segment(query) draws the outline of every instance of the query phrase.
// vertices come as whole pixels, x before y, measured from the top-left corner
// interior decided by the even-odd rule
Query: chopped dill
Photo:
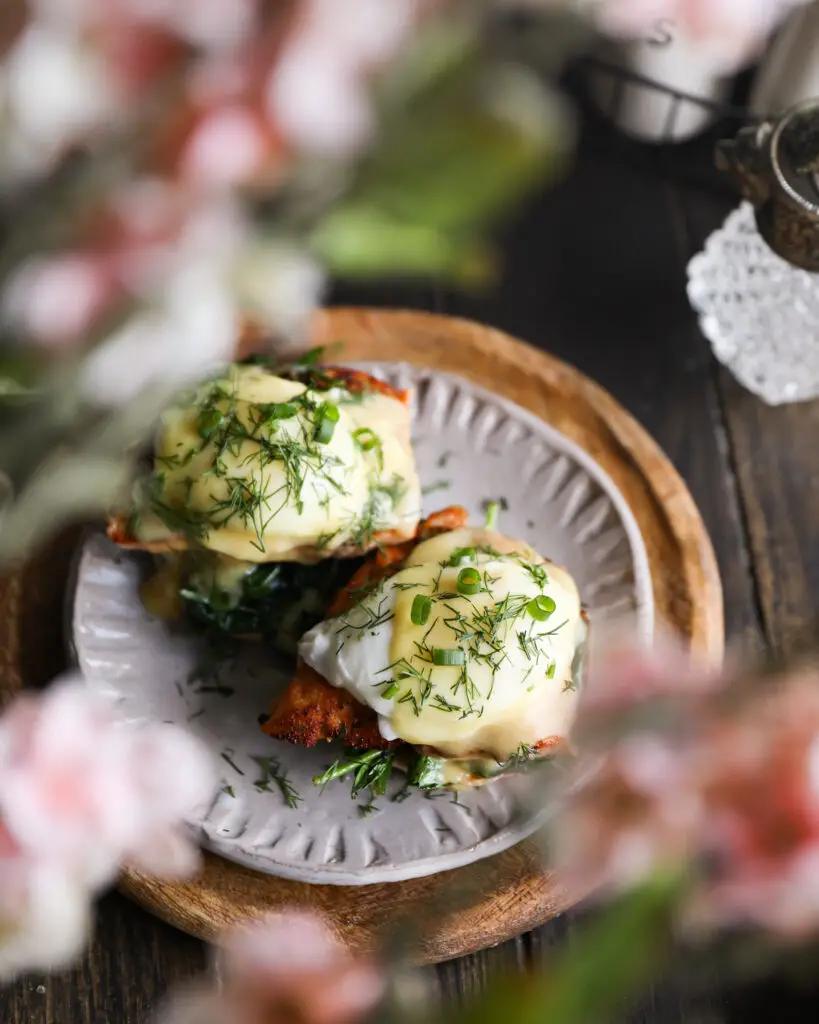
[[[225,751],[221,752],[221,756],[223,760],[240,775],[244,776],[245,772],[238,767],[232,758],[235,754],[234,750],[228,747]]]
[[[521,743],[514,754],[503,764],[503,769],[512,769],[522,767],[529,764],[534,761],[540,759],[537,750],[533,747],[525,743]]]
[[[302,799],[290,782],[287,773],[282,767],[277,758],[269,756],[265,757],[253,756],[252,760],[260,767],[262,773],[259,779],[253,781],[257,791],[271,792],[270,783],[273,782],[278,788],[288,807],[295,808]]]

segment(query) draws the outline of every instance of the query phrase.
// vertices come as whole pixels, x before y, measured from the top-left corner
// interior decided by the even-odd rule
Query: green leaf
[[[468,231],[495,219],[559,165],[569,143],[569,123],[549,88],[528,70],[507,65],[478,63],[466,81],[457,81],[450,89],[444,87],[415,107],[409,109],[393,131],[389,131],[363,171],[356,191],[398,219],[435,226],[443,231]]]
[[[445,762],[442,758],[418,755],[410,767],[408,774],[408,781],[410,785],[424,789],[441,787],[444,783],[443,771]]]
[[[531,189],[555,173],[569,148],[569,123],[555,97],[537,77],[524,69],[468,58],[405,107],[394,111],[385,124],[378,148],[364,164],[346,199],[319,219],[310,237],[311,248],[335,275],[345,277],[434,275],[468,287],[489,283],[494,263],[485,239],[486,232]]]
[[[676,898],[682,890],[683,879],[675,874],[656,878],[608,909],[541,972],[522,980],[520,976],[499,978],[476,1000],[447,1017],[447,1024],[495,1024],[502,1019],[512,1019],[517,1024],[600,1024],[622,1015],[623,1001],[635,997],[662,968],[670,949],[670,926]]]
[[[314,230],[311,240],[312,249],[334,275],[352,278],[376,276],[413,276],[432,275],[450,279],[466,286],[484,284],[492,277],[493,261],[489,251],[471,237],[458,237],[446,234],[434,226],[401,220],[373,203],[362,201],[343,205],[327,214]]]

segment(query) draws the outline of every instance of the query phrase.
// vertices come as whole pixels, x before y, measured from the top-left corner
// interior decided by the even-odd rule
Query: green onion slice
[[[280,419],[288,419],[294,417],[298,411],[296,405],[292,403],[282,402],[280,403],[272,403],[267,407],[268,417],[275,420]]]
[[[399,684],[393,681],[387,687],[382,693],[382,697],[385,699],[390,699],[396,695],[399,690]]]
[[[480,590],[481,580],[480,574],[477,569],[471,567],[467,567],[460,570],[457,579],[457,589],[459,593],[467,595],[475,594]]]
[[[427,596],[419,594],[415,596],[411,608],[411,621],[416,625],[425,625],[431,612],[432,604],[431,599]]]
[[[445,648],[432,648],[432,655],[433,664],[440,666],[463,666],[466,662],[466,655],[464,651],[458,648],[453,649]]]
[[[527,604],[526,609],[529,615],[538,621],[544,621],[556,610],[556,605],[553,599],[545,595],[539,595]]]
[[[546,678],[553,679],[555,675],[556,666],[556,662],[553,661],[550,665],[546,673]]]
[[[364,427],[353,431],[352,436],[361,451],[368,452],[381,445],[380,439],[370,428]]]
[[[456,550],[450,554],[449,565],[453,567],[463,564],[461,562],[473,559],[476,553],[476,549],[473,547],[465,547]]]
[[[315,439],[317,443],[325,444],[329,442],[333,435],[336,424],[339,419],[339,408],[331,403],[325,403],[319,410],[317,418],[315,434]]]

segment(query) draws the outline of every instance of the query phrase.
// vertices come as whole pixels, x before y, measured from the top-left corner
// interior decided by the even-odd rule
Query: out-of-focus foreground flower
[[[690,876],[680,918],[694,930],[754,925],[789,938],[802,938],[819,930],[819,671],[809,666],[775,676],[739,678],[694,666],[677,647],[647,652],[610,650],[591,683],[580,718],[581,736],[597,738],[604,763],[568,796],[566,810],[554,830],[554,847],[572,885],[604,893],[631,888],[657,873],[676,872]]]
[[[24,969],[56,967],[77,954],[85,940],[92,897],[111,882],[124,863],[160,876],[185,876],[198,866],[198,850],[185,832],[185,824],[214,792],[218,775],[206,748],[193,735],[165,723],[135,726],[118,722],[107,703],[91,694],[79,679],[60,680],[41,695],[23,694],[0,716],[0,979]]]
[[[353,1024],[366,1018],[379,1002],[385,990],[384,976],[378,965],[368,958],[355,959],[340,946],[321,919],[307,912],[291,911],[260,918],[228,934],[223,941],[219,967],[224,984],[219,994],[203,988],[179,993],[161,1019],[161,1024]]]

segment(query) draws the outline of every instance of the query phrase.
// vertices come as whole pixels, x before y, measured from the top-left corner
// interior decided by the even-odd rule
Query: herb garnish
[[[524,592],[497,592],[496,586],[503,574],[492,574],[492,564],[501,561],[516,563],[526,572],[527,580],[541,591],[550,582],[546,568],[516,552],[503,554],[486,545],[459,547],[439,564],[439,571],[432,581],[386,578],[379,583],[380,595],[374,598],[370,595],[338,618],[339,651],[347,639],[359,640],[396,615],[389,590],[421,590],[412,596],[410,607],[399,605],[401,615],[413,626],[426,628],[420,640],[411,639],[416,650],[379,670],[372,686],[379,687],[381,697],[398,705],[410,705],[415,716],[420,716],[425,705],[442,713],[481,717],[493,694],[497,672],[520,651],[528,665],[520,668],[521,691],[532,692],[538,679],[553,678],[557,667],[550,651],[551,640],[569,621],[550,629],[543,626],[556,610],[554,598],[542,592],[532,596],[532,586],[527,585]],[[476,683],[477,668],[488,683],[479,687]],[[442,634],[442,624],[450,635],[449,642]],[[447,674],[437,670],[454,669]]]
[[[396,751],[378,749],[363,751],[348,748],[345,752],[346,758],[334,762],[324,773],[313,778],[313,784],[324,788],[332,781],[353,773],[351,797],[356,798],[364,789],[369,788],[374,796],[384,795],[392,772]]]
[[[265,757],[253,756],[252,760],[260,767],[262,774],[259,779],[254,781],[254,785],[258,791],[270,792],[270,782],[275,783],[282,795],[288,807],[295,808],[302,799],[290,782],[286,772],[277,758],[271,756]]]
[[[151,481],[150,507],[169,529],[185,533],[191,541],[202,540],[211,529],[221,529],[234,522],[254,536],[253,545],[265,552],[264,536],[276,515],[287,505],[302,513],[308,487],[317,501],[328,502],[331,494],[347,494],[343,481],[345,472],[340,459],[327,448],[340,414],[337,406],[308,390],[291,397],[287,402],[250,402],[238,396],[239,377],[226,380],[216,380],[199,393],[195,414],[195,427],[201,443],[179,452],[157,455],[157,464],[175,474],[170,487],[166,473],[156,471]],[[200,482],[211,477],[217,483],[210,505],[202,511],[189,507],[194,478],[180,478],[178,470],[196,457],[206,460],[197,475]],[[272,463],[278,463],[283,471],[284,482],[272,485],[263,470]],[[232,468],[226,457],[231,456]]]
[[[430,484],[422,488],[422,493],[424,496],[443,490],[448,490],[451,486],[451,481],[442,479]]]
[[[235,750],[228,748],[220,754],[220,755],[224,761],[239,774],[244,776],[245,772],[240,769],[232,758],[235,754]]]

